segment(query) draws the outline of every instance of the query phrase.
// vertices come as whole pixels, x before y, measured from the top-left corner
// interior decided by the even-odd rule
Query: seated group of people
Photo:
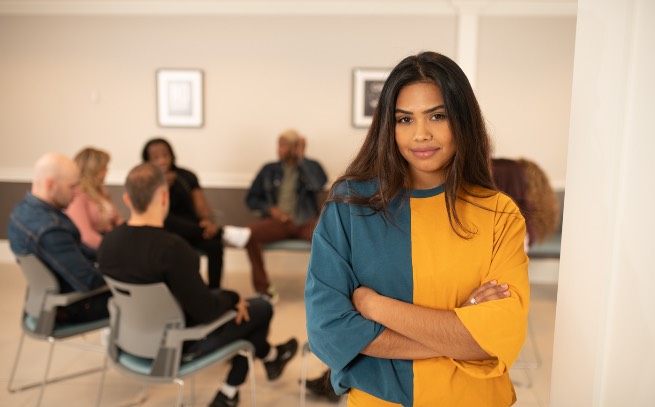
[[[54,272],[62,292],[88,291],[104,285],[103,274],[123,282],[141,284],[165,282],[186,314],[188,326],[209,322],[229,310],[237,310],[237,318],[200,341],[185,343],[185,359],[193,358],[239,338],[250,340],[256,348],[256,357],[263,360],[268,380],[276,380],[297,351],[298,344],[295,338],[273,347],[267,340],[273,312],[272,304],[278,296],[267,277],[261,252],[265,243],[294,238],[310,240],[319,214],[319,204],[316,196],[328,179],[319,163],[304,157],[305,141],[297,132],[290,130],[281,134],[278,140],[279,161],[266,164],[257,175],[247,195],[247,205],[265,216],[243,228],[218,225],[213,218],[211,209],[195,175],[190,171],[177,167],[172,147],[165,139],[158,138],[148,141],[143,150],[143,162],[132,169],[126,178],[123,199],[131,215],[124,222],[103,183],[110,157],[106,152],[91,148],[83,149],[73,160],[59,153],[46,153],[36,162],[31,189],[12,211],[8,228],[10,247],[15,254],[34,254]],[[245,300],[238,293],[220,288],[223,258],[223,241],[238,247],[246,247],[252,266],[252,279],[258,297]],[[106,293],[58,309],[57,323],[77,323],[108,317],[107,303],[110,293]],[[236,356],[227,378],[210,406],[236,406],[238,402],[238,386],[244,383],[248,368],[245,358]],[[199,250],[208,256],[208,284],[204,283],[199,272]]]

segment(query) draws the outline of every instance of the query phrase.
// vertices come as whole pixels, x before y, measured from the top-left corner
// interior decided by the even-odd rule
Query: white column
[[[476,86],[477,68],[478,40],[478,31],[479,15],[477,10],[472,7],[459,7],[457,13],[457,39],[456,50],[457,54],[456,59],[458,64],[467,76],[474,90]]]
[[[655,362],[655,214],[655,125],[653,110],[655,99],[655,2],[648,0],[578,0],[578,9],[566,193],[551,388],[551,406],[652,406],[655,399],[655,375],[652,368]]]

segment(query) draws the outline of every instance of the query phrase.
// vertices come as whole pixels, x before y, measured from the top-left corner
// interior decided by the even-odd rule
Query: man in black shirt
[[[163,229],[164,223],[169,207],[169,190],[165,177],[161,170],[153,164],[144,163],[131,170],[126,179],[124,200],[130,211],[130,217],[126,224],[121,225],[105,236],[98,251],[98,259],[101,272],[117,280],[134,284],[147,284],[165,282],[185,313],[187,326],[213,321],[228,310],[236,309],[237,315],[234,320],[212,332],[203,340],[185,344],[185,358],[191,359],[237,339],[247,339],[255,346],[257,358],[263,359],[268,379],[273,380],[278,378],[287,363],[297,352],[297,341],[293,338],[284,344],[273,347],[268,342],[267,338],[273,311],[269,302],[258,298],[243,301],[236,292],[221,289],[211,290],[205,286],[198,272],[199,260],[194,249],[182,238]],[[247,359],[242,356],[235,356],[228,377],[210,406],[236,406],[238,402],[238,386],[244,382],[248,371]]]

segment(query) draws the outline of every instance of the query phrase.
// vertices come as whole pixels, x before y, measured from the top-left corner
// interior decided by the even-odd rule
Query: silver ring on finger
[[[477,300],[473,297],[472,297],[469,302],[474,305],[478,305],[478,304]]]

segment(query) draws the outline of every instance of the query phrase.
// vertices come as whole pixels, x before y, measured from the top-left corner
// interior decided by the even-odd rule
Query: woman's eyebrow
[[[438,105],[421,112],[424,114],[430,113],[446,107],[443,105]],[[411,115],[413,114],[413,112],[407,111],[397,108],[395,109],[395,113],[399,113]]]
[[[426,110],[421,113],[425,114],[430,113],[437,111],[437,110],[445,108],[446,107],[442,104],[443,105],[438,105],[429,109]]]

